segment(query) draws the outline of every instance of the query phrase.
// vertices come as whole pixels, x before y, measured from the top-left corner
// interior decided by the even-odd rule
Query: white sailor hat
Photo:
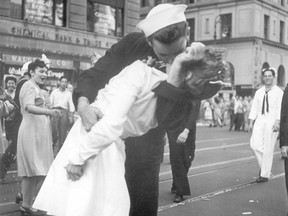
[[[28,72],[28,67],[31,62],[32,61],[27,61],[29,62],[24,63],[20,71],[22,77],[23,75],[24,77],[24,74]]]
[[[186,21],[185,11],[187,7],[187,5],[181,4],[177,5],[169,4],[159,4],[150,10],[145,19],[138,23],[137,27],[143,31],[146,37],[148,37],[159,30],[171,25],[174,24],[181,22]]]

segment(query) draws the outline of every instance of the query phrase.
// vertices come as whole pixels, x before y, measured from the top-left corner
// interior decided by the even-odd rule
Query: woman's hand
[[[68,180],[76,181],[78,180],[83,176],[85,164],[81,165],[74,165],[69,163],[65,168],[66,169],[67,177]]]
[[[51,115],[51,116],[56,117],[62,116],[61,115],[61,111],[57,109],[52,109],[51,112],[52,110]]]
[[[81,118],[82,124],[86,131],[89,132],[93,126],[94,125],[103,117],[103,113],[96,107],[90,106],[87,99],[86,103],[85,100],[80,101],[79,99],[78,104],[78,113]]]

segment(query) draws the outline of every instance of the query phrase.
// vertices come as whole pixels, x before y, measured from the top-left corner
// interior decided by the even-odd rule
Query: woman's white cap
[[[147,14],[146,18],[138,23],[137,27],[143,31],[146,37],[148,37],[154,33],[168,26],[181,22],[186,21],[185,11],[187,7],[187,5],[181,4],[177,5],[169,4],[160,4],[149,10],[151,11]]]

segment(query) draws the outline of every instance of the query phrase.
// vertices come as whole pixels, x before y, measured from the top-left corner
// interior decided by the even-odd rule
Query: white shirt
[[[152,90],[158,86],[160,82],[167,79],[167,75],[164,73],[148,66],[141,61],[137,61],[125,68],[116,76],[111,79],[109,83],[104,89],[100,90],[95,102],[91,104],[101,110],[104,115],[102,119],[93,126],[90,132],[86,133],[88,135],[83,137],[83,142],[78,144],[76,151],[71,152],[69,159],[70,163],[75,164],[82,164],[89,158],[100,153],[103,149],[107,147],[113,142],[120,138],[124,139],[128,137],[143,135],[151,129],[157,127],[158,124],[155,115],[157,98],[155,94]]]
[[[53,108],[57,107],[61,107],[62,108],[71,111],[69,112],[74,112],[75,110],[75,108],[72,99],[72,93],[66,89],[63,91],[62,92],[59,88],[54,90],[53,90],[50,96],[50,98],[51,104]]]
[[[283,93],[283,90],[278,87],[275,84],[267,94],[268,96],[269,107],[269,111],[267,114],[266,107],[266,100],[265,103],[265,116],[269,117],[269,119],[278,120],[280,120],[281,105]],[[253,99],[251,108],[249,116],[249,119],[254,120],[258,118],[258,117],[262,115],[262,108],[263,100],[265,93],[265,86],[264,86],[257,90]]]

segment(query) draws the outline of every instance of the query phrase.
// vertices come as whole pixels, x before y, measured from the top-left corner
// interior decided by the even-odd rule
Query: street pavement
[[[279,148],[277,143],[275,147],[273,170],[272,168],[273,175],[269,181],[265,183],[254,183],[259,173],[259,168],[253,154],[249,147],[249,140],[251,133],[243,132],[228,131],[228,127],[218,128],[211,128],[204,126],[199,126],[197,129],[196,155],[189,172],[189,178],[191,189],[191,196],[186,196],[184,201],[177,204],[172,202],[174,197],[170,192],[172,180],[171,169],[169,161],[169,148],[167,144],[165,147],[164,159],[161,166],[159,188],[159,205],[158,216],[238,216],[242,215],[265,216],[286,216],[288,211],[288,203],[284,179],[284,170]],[[20,189],[19,180],[15,171],[11,170],[7,179],[9,183],[4,185],[0,185],[0,216],[6,216],[19,215],[19,207],[14,202],[15,196]]]
[[[191,196],[187,196],[185,201],[178,204],[172,202],[174,195],[170,194],[171,182],[171,173],[168,169],[169,165],[169,155],[167,147],[164,161],[161,168],[160,181],[159,216],[238,216],[242,215],[265,216],[286,216],[288,211],[288,205],[285,185],[283,161],[280,154],[280,150],[277,143],[275,147],[274,160],[272,172],[273,174],[272,178],[266,183],[254,183],[259,174],[259,168],[256,160],[249,146],[250,133],[244,132],[228,131],[228,127],[220,128],[199,127],[197,133],[197,145],[196,156],[189,172],[189,180],[191,188]]]

